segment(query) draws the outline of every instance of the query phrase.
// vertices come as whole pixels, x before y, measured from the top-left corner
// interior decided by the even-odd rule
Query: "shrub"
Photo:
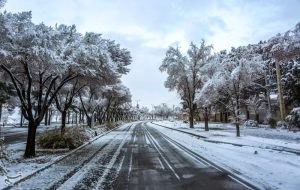
[[[0,137],[0,160],[7,160],[8,158],[7,148],[4,143],[4,137]]]
[[[294,108],[286,118],[287,121],[289,126],[289,129],[300,129],[300,107],[295,107],[297,108]]]
[[[277,128],[283,128],[287,129],[288,128],[288,124],[284,121],[278,121],[277,124]]]
[[[106,126],[109,130],[114,128],[115,126],[113,122],[108,122],[107,121]]]
[[[276,128],[276,121],[273,116],[273,114],[268,114],[266,118],[267,125],[268,124],[269,124],[271,128]]]
[[[46,148],[55,149],[66,148],[73,149],[78,147],[83,144],[83,143],[89,139],[85,133],[83,129],[75,128],[70,128],[72,129],[67,129],[63,136],[60,131],[60,130],[47,131],[40,135],[39,135],[37,140],[38,144],[41,148]]]
[[[4,144],[4,137],[0,139],[0,176],[2,176],[6,174],[7,172],[7,171],[4,165],[4,160],[8,160],[8,155],[6,147]]]
[[[246,127],[258,127],[258,125],[257,121],[252,120],[248,120],[244,122],[243,126]]]

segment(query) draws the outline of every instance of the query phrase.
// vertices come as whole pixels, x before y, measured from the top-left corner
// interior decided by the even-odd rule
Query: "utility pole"
[[[279,60],[278,58],[275,58],[276,73],[277,79],[277,84],[279,100],[279,104],[280,110],[281,120],[284,120],[285,118],[285,105],[283,95],[281,80],[281,76]]]

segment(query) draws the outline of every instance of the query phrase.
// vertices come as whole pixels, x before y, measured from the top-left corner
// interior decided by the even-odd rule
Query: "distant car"
[[[188,121],[186,120],[184,120],[183,123],[188,123]]]

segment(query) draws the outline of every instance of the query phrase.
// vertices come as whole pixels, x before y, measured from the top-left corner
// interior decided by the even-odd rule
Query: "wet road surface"
[[[207,163],[196,154],[180,144],[159,131],[159,128],[148,126],[145,122],[125,125],[103,136],[67,157],[27,179],[22,181],[11,187],[11,189],[121,189],[140,190],[161,189],[165,190],[172,189],[219,189],[248,189],[247,187],[234,180],[225,173]]]

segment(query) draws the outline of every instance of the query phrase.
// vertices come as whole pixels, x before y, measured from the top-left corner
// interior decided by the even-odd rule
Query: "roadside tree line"
[[[54,108],[60,112],[61,116],[61,133],[64,134],[67,114],[71,111],[80,115],[79,119],[86,118],[88,126],[92,126],[94,122],[100,122],[127,119],[131,118],[131,95],[129,89],[121,83],[121,76],[129,72],[128,66],[132,61],[129,50],[120,47],[115,41],[103,38],[99,33],[88,32],[83,35],[77,31],[75,26],[57,25],[53,27],[47,26],[43,23],[39,24],[32,23],[31,12],[23,12],[15,14],[6,12],[0,14],[0,90],[1,94],[0,99],[0,109],[5,104],[12,102],[21,109],[22,115],[28,122],[28,136],[24,157],[30,157],[35,156],[35,140],[37,127],[45,120],[50,117],[50,110]]]
[[[205,121],[205,130],[209,130],[208,125],[209,114],[219,112],[222,122],[224,117],[227,121],[229,113],[231,115],[230,119],[236,124],[236,135],[240,137],[240,126],[241,120],[249,120],[250,111],[255,113],[257,122],[260,122],[259,112],[266,109],[268,113],[266,118],[271,125],[274,126],[274,113],[278,106],[273,104],[271,98],[272,93],[278,95],[283,94],[283,100],[278,99],[283,102],[283,107],[296,108],[300,106],[300,39],[300,22],[294,28],[283,34],[279,34],[272,38],[266,41],[262,41],[256,44],[250,44],[246,46],[232,47],[230,51],[224,50],[216,53],[212,53],[213,45],[207,45],[203,39],[199,46],[192,42],[186,55],[181,52],[180,48],[170,46],[160,68],[161,72],[166,72],[168,76],[165,82],[165,87],[177,92],[181,98],[183,107],[188,113],[189,117],[190,127],[193,128],[194,124],[194,117],[202,113]],[[276,83],[276,75],[282,84],[282,91]],[[280,76],[276,71],[276,62],[280,65]]]

